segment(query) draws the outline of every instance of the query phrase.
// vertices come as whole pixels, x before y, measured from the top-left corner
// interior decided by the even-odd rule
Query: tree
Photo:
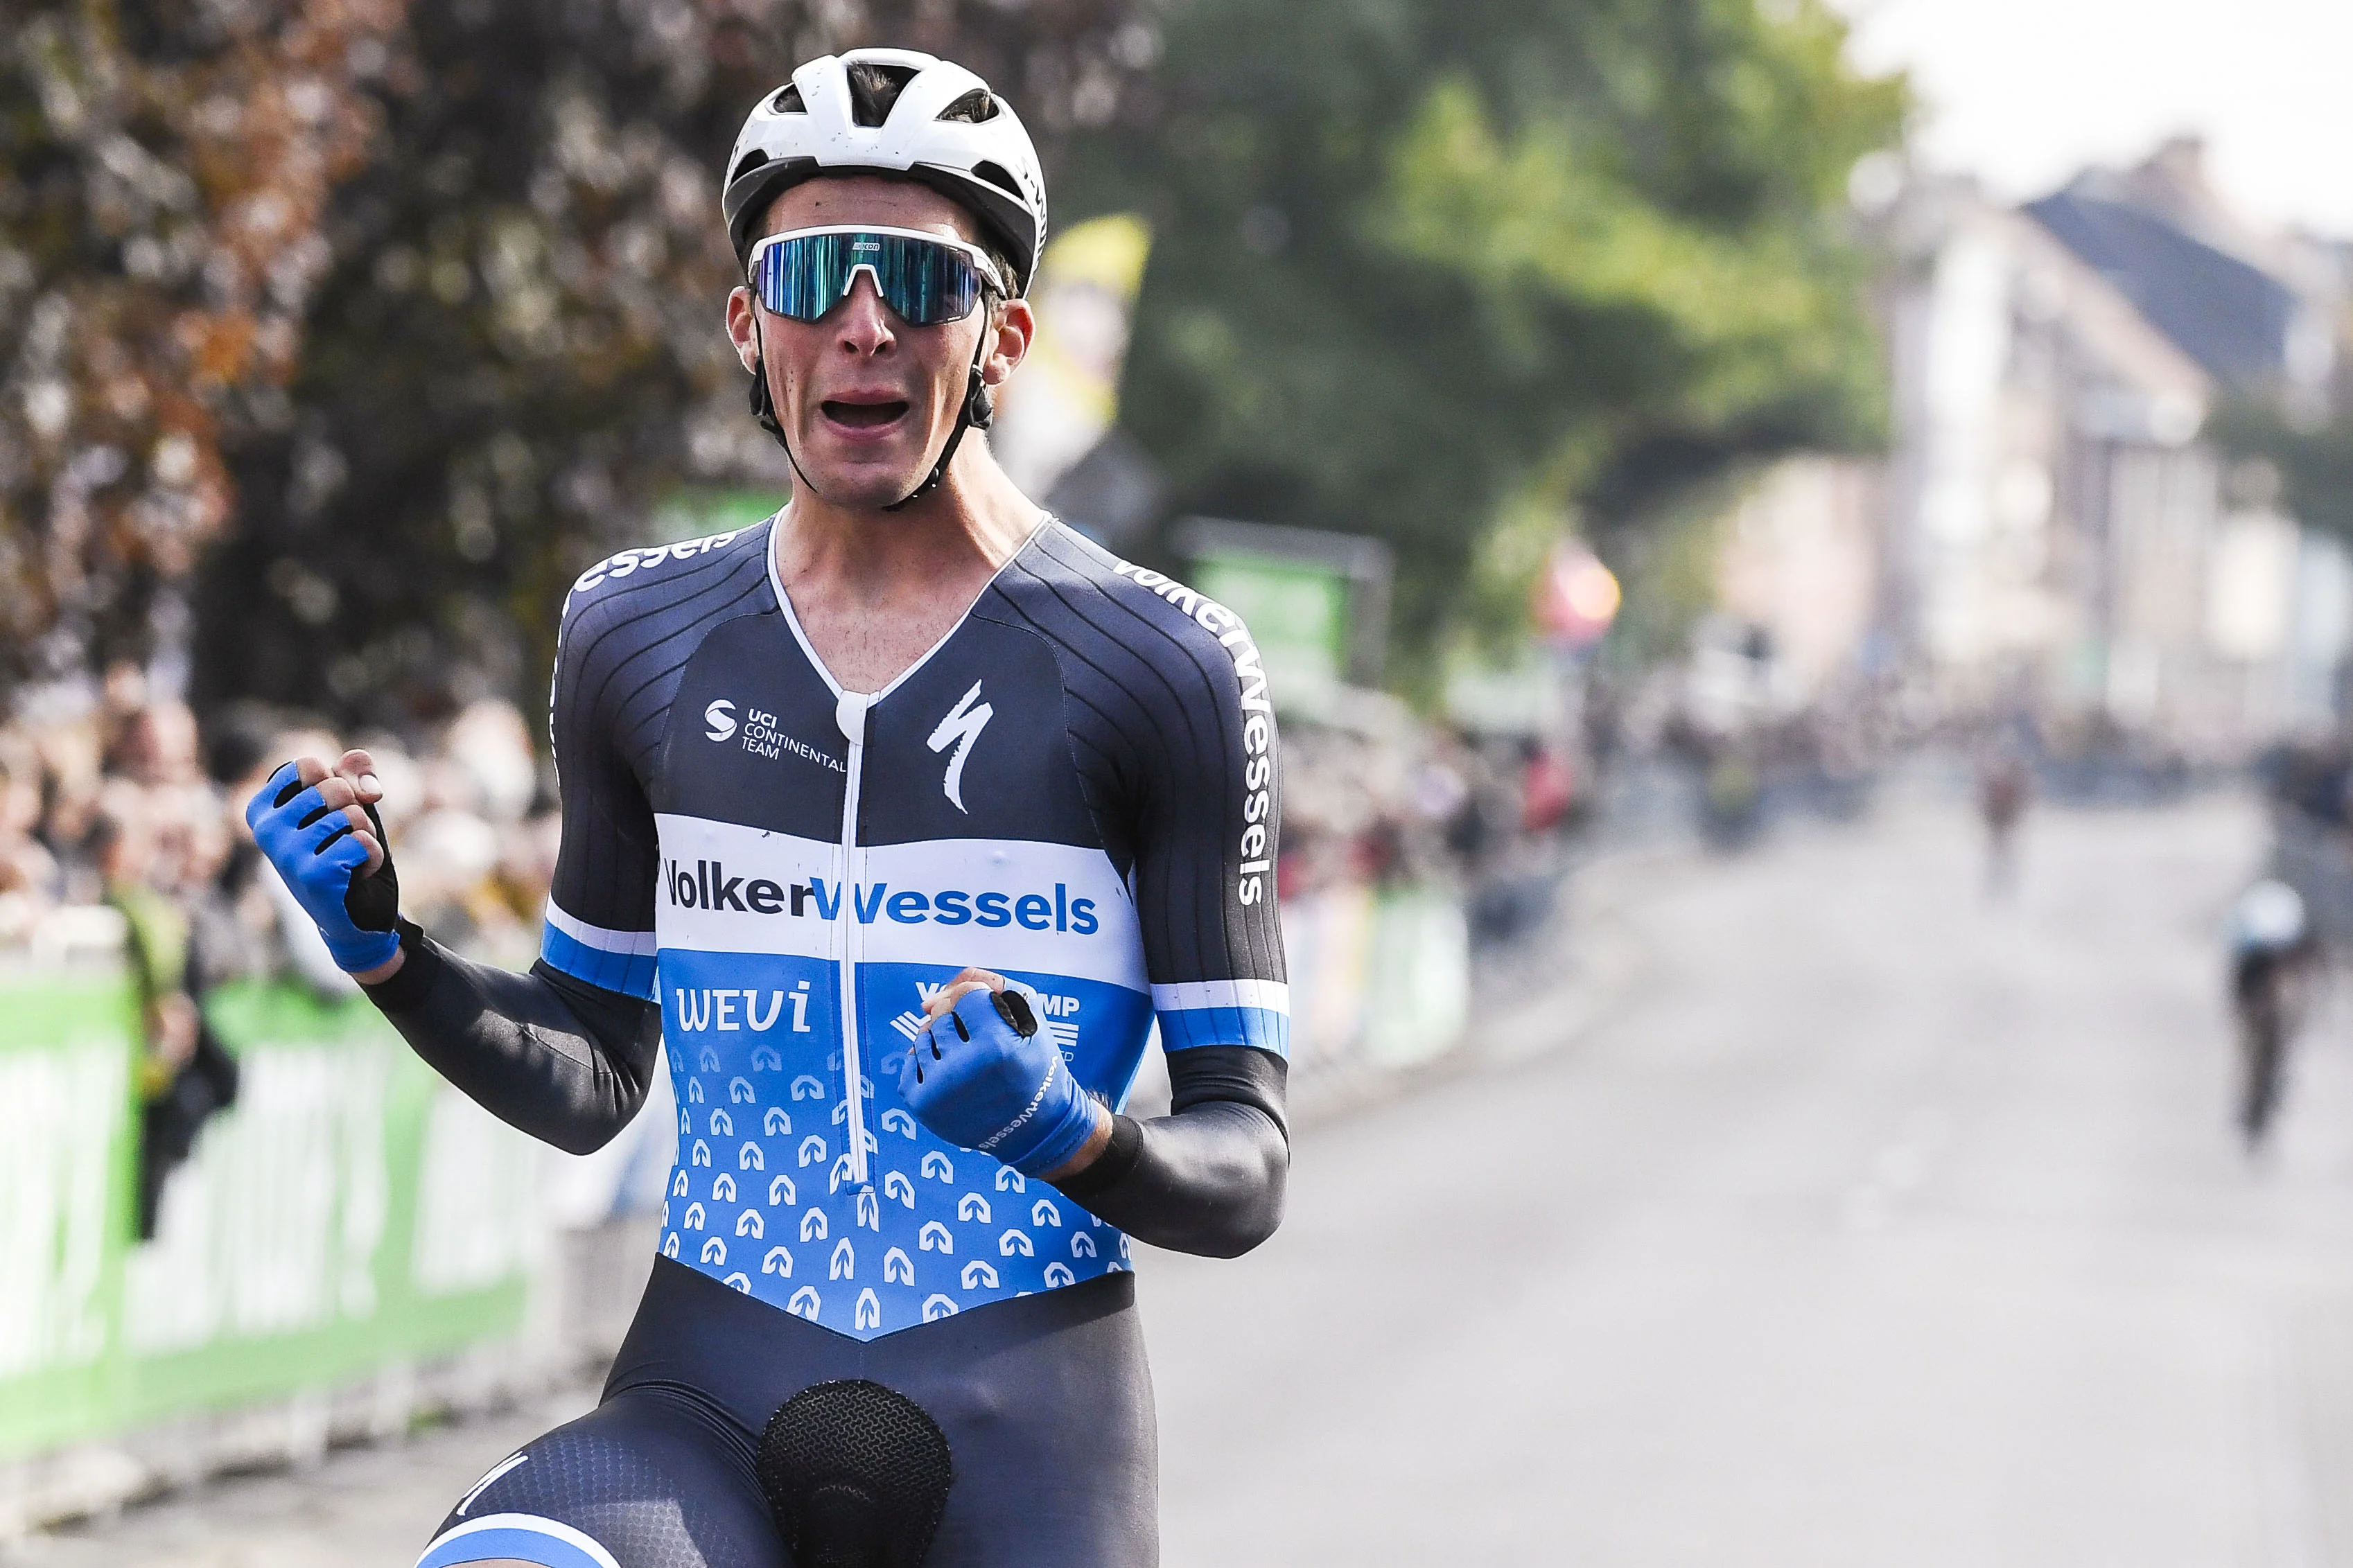
[[[270,419],[301,351],[303,314],[327,259],[318,221],[335,183],[358,165],[376,121],[361,83],[387,58],[385,41],[400,19],[398,0],[170,0],[126,8],[108,0],[32,0],[12,12],[7,54],[0,58],[0,700],[14,682],[149,652],[163,587],[185,575],[201,547],[220,531],[233,506],[225,453],[241,432]]]
[[[745,379],[723,332],[723,301],[736,275],[717,211],[723,163],[745,111],[803,58],[861,43],[891,41],[968,61],[1015,100],[1049,151],[1075,126],[1111,116],[1151,40],[1126,0],[1048,0],[1012,8],[974,0],[762,5],[733,0],[416,0],[375,96],[385,129],[368,163],[339,189],[323,226],[333,260],[316,298],[285,426],[233,452],[238,521],[202,572],[196,671],[201,700],[251,695],[396,724],[484,690],[522,695],[543,682],[564,589],[581,568],[620,545],[645,542],[656,503],[681,484],[754,485],[782,500],[789,470],[744,408]]]
[[[2340,407],[2333,418],[2292,420],[2275,399],[2243,395],[2224,403],[2216,412],[2208,433],[2231,456],[2269,463],[2278,477],[2278,503],[2298,521],[2353,543],[2353,406]]]
[[[1141,205],[1156,232],[1123,394],[1124,419],[1167,469],[1186,509],[1378,534],[1399,552],[1399,624],[1409,647],[1430,648],[1466,611],[1480,542],[1507,514],[1581,504],[1601,528],[1641,518],[1676,489],[1746,455],[1872,442],[1881,424],[1876,352],[1864,309],[1866,267],[1848,231],[1843,185],[1854,162],[1898,135],[1905,101],[1900,81],[1859,79],[1840,59],[1843,25],[1814,0],[1196,0],[1171,18],[1146,131],[1099,138],[1084,161],[1080,205]]]

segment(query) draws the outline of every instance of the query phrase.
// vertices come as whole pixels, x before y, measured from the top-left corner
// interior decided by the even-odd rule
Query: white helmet
[[[2304,939],[2308,925],[2305,902],[2294,888],[2275,879],[2257,882],[2242,894],[2232,911],[2231,932],[2233,946],[2242,952],[2278,952],[2294,946]]]
[[[795,70],[792,81],[764,98],[746,120],[730,156],[722,208],[739,262],[747,256],[763,216],[777,195],[797,183],[827,171],[871,171],[902,174],[933,186],[973,212],[1016,265],[1015,291],[1024,290],[1034,274],[1048,227],[1045,186],[1035,148],[1014,110],[970,69],[923,53],[886,48],[863,48],[807,62]],[[848,75],[854,64],[878,68],[900,83],[900,89],[878,124],[858,113]]]

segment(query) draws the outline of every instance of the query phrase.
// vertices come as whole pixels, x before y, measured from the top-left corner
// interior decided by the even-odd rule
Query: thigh
[[[595,1411],[537,1439],[491,1469],[457,1505],[419,1559],[417,1568],[509,1560],[554,1568],[782,1568],[785,1552],[754,1473],[750,1438],[711,1405],[670,1390],[638,1386],[612,1394]]]
[[[866,1377],[904,1394],[928,1412],[948,1439],[955,1479],[926,1568],[1152,1568],[1158,1563],[1156,1435],[1150,1380],[1131,1274],[1113,1273],[1073,1286],[981,1307],[864,1342],[805,1321],[670,1260],[657,1259],[643,1304],[616,1362],[607,1401],[684,1387],[702,1390],[745,1442],[742,1488],[752,1500],[760,1497],[750,1456],[774,1410],[807,1386],[831,1380]]]
[[[955,1478],[927,1568],[1154,1568],[1158,1563],[1156,1424],[1138,1315],[1125,1308],[1064,1320],[1043,1332],[1017,1334],[961,1347],[943,1334],[923,1344],[913,1331],[876,1342],[876,1379],[899,1389],[930,1411],[949,1440]],[[1017,1300],[965,1316],[978,1318],[1026,1304]]]

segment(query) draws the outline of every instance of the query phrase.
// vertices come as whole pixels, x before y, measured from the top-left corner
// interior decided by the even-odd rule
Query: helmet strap
[[[994,423],[993,399],[980,369],[986,359],[987,334],[984,330],[981,345],[968,372],[967,390],[960,408],[958,419],[928,477],[907,496],[881,510],[895,513],[929,493],[941,483],[967,429],[976,427],[987,429]]]
[[[775,410],[766,381],[764,356],[756,347],[749,396],[750,407],[761,427],[771,435],[784,451],[799,484],[815,491],[805,473],[800,468]]]

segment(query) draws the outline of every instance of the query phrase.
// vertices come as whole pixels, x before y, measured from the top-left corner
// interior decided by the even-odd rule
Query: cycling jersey
[[[551,712],[565,821],[542,960],[575,979],[658,1002],[681,1119],[660,1252],[770,1306],[864,1340],[1002,1300],[1067,1286],[1127,1267],[1126,1237],[1051,1187],[931,1135],[900,1101],[883,1058],[908,1047],[930,995],[966,964],[996,970],[1027,993],[1080,1084],[1111,1109],[1123,1105],[1155,1025],[1170,1053],[1212,1046],[1286,1054],[1287,1005],[1274,898],[1275,733],[1259,654],[1238,616],[1159,574],[1129,565],[1050,521],[1002,569],[949,635],[880,693],[845,693],[812,650],[774,573],[770,524],[669,547],[623,552],[582,574],[566,600]]]

